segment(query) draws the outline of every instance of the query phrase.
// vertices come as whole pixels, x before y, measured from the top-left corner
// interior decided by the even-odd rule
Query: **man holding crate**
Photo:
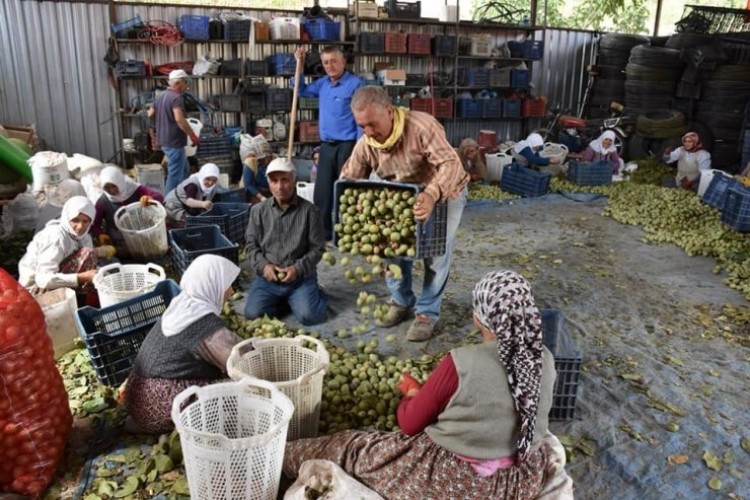
[[[423,222],[428,220],[436,203],[446,201],[448,205],[445,255],[424,259],[425,275],[421,294],[417,298],[412,289],[412,262],[403,258],[396,261],[402,270],[402,278],[388,277],[386,282],[391,294],[388,313],[377,322],[378,326],[391,327],[403,322],[413,308],[415,317],[407,333],[407,339],[413,341],[425,341],[432,337],[440,312],[443,294],[448,279],[456,233],[466,201],[466,189],[469,179],[456,152],[447,140],[443,126],[429,114],[392,106],[390,97],[382,87],[367,86],[358,90],[352,99],[351,106],[356,123],[363,129],[364,134],[358,141],[341,174],[341,179],[366,179],[373,173],[384,180],[419,185],[423,188],[417,197],[413,210],[416,219]]]

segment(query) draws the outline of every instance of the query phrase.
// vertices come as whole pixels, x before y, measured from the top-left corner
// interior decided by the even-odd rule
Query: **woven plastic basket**
[[[289,440],[317,436],[322,396],[323,379],[329,364],[329,354],[321,342],[309,336],[301,335],[290,339],[270,339],[252,338],[239,343],[233,348],[227,363],[227,371],[232,380],[241,380],[247,377],[252,377],[268,381],[290,398],[294,405],[295,411],[289,426]]]
[[[247,378],[237,382],[218,383],[202,387],[192,386],[176,396],[172,405],[172,418],[180,437],[191,498],[208,500],[225,499],[272,500],[277,499],[288,426],[294,410],[292,402],[269,382]]]
[[[152,200],[147,206],[143,206],[138,202],[119,208],[114,214],[116,228],[121,232],[126,245],[134,260],[147,261],[160,257],[166,254],[168,250],[166,223],[166,211],[160,203]]]
[[[93,283],[99,295],[100,304],[102,308],[121,302],[153,290],[158,282],[167,278],[164,269],[156,264],[150,263],[144,265],[138,264],[123,265],[115,262],[99,269],[93,279]]]
[[[558,161],[558,163],[563,163],[568,155],[569,150],[567,146],[563,144],[558,144],[549,142],[544,144],[542,151],[538,154],[543,157],[551,159],[556,158]]]

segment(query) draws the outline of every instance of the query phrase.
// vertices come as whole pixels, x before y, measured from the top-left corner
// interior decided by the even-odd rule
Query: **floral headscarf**
[[[473,293],[473,305],[474,313],[480,323],[496,335],[499,361],[505,366],[508,376],[508,381],[515,408],[520,418],[520,431],[517,445],[520,462],[527,458],[533,439],[539,399],[542,370],[543,337],[540,313],[535,303],[529,283],[520,275],[511,271],[495,271],[487,274],[475,287]]]

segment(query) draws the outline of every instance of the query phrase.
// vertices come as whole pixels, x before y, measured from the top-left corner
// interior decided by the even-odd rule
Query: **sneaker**
[[[431,319],[425,315],[417,314],[414,320],[408,330],[406,336],[407,340],[418,342],[429,340],[433,335],[436,323]]]
[[[376,319],[376,326],[383,327],[389,328],[397,325],[404,321],[410,313],[410,309],[391,302],[387,313],[380,319]]]

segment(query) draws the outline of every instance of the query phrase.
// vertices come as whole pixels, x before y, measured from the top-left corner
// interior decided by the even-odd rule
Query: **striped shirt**
[[[436,202],[455,198],[469,182],[469,175],[465,171],[456,152],[447,140],[444,129],[436,119],[427,113],[415,111],[408,111],[405,120],[403,135],[395,146],[387,150],[377,149],[367,144],[365,135],[358,140],[350,157],[344,166],[340,178],[345,179],[368,178],[373,171],[383,180],[416,184],[421,185],[426,193],[430,194]]]
[[[325,247],[325,242],[321,216],[318,208],[306,200],[295,195],[292,202],[286,209],[282,209],[276,202],[275,198],[271,197],[255,205],[251,209],[246,235],[247,257],[251,266],[258,275],[262,275],[264,267],[270,264],[282,267],[294,266],[300,278],[316,276],[316,265],[321,260]]]

